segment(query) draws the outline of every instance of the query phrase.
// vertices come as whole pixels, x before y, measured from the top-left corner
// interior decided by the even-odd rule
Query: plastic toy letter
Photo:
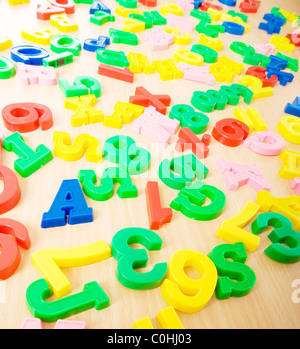
[[[170,143],[171,135],[176,133],[180,125],[179,121],[175,119],[171,119],[163,114],[158,112],[153,106],[149,106],[140,117],[133,122],[132,128],[135,132],[143,134],[148,137],[159,143],[161,147],[166,147]]]
[[[255,251],[259,244],[260,238],[251,233],[241,229],[246,226],[250,221],[257,213],[260,208],[259,205],[249,201],[237,215],[224,221],[223,221],[216,234],[216,236],[229,242],[234,243],[239,242],[243,242],[246,249],[251,252]]]
[[[102,154],[99,150],[100,145],[98,140],[94,137],[87,134],[82,134],[77,136],[72,144],[71,138],[69,133],[65,132],[55,131],[53,135],[54,147],[54,151],[55,155],[66,161],[75,161],[81,159],[85,152],[85,157],[87,161],[95,162],[99,162],[102,158]]]
[[[61,298],[71,291],[71,286],[70,282],[63,273],[60,268],[64,268],[82,266],[99,262],[111,257],[111,249],[103,240],[99,240],[92,243],[82,246],[70,248],[60,248],[55,249],[47,248],[42,249],[32,254],[31,257],[32,263],[45,279],[50,286],[54,294],[57,298]]]
[[[188,187],[181,189],[177,197],[171,202],[170,207],[175,210],[180,212],[186,216],[193,219],[201,221],[207,221],[212,220],[216,218],[221,215],[226,203],[226,196],[222,191],[215,187],[210,185],[205,185],[200,179]],[[204,205],[207,198],[211,201],[208,205]]]
[[[270,187],[267,181],[263,175],[259,167],[255,164],[250,164],[250,165],[231,162],[224,158],[220,158],[217,162],[217,165],[225,183],[228,189],[235,191],[241,186],[246,184],[252,187],[257,191],[264,190],[269,190]]]
[[[159,167],[159,177],[164,184],[171,188],[176,190],[180,190],[189,185],[193,182],[194,178],[201,179],[206,178],[209,171],[207,167],[193,154],[185,154],[185,155],[173,158],[170,162],[168,159],[163,159]]]
[[[85,284],[83,291],[56,301],[48,302],[45,299],[53,295],[47,283],[44,279],[39,279],[28,286],[26,293],[26,299],[27,307],[34,317],[40,318],[42,321],[49,322],[54,322],[60,319],[66,318],[89,309],[94,308],[97,310],[103,309],[109,306],[109,298],[100,286],[96,281]]]
[[[41,227],[46,228],[61,226],[68,224],[72,225],[77,224],[91,222],[93,221],[93,209],[88,207],[79,182],[77,179],[71,179],[69,180],[63,180],[58,192],[51,206],[49,211],[44,213],[42,218]]]
[[[9,211],[17,205],[21,197],[21,192],[17,176],[16,176],[15,172],[7,167],[0,164],[0,178],[3,182],[4,188],[0,195],[0,215]]]
[[[65,108],[75,111],[71,118],[71,125],[74,127],[86,125],[92,123],[96,123],[104,121],[104,116],[103,112],[92,107],[97,103],[96,96],[93,94],[90,95],[86,95],[78,97],[71,97],[65,99]]]
[[[14,220],[5,218],[0,218],[0,245],[1,249],[0,260],[0,280],[4,280],[10,277],[17,269],[21,260],[21,256],[18,245],[25,249],[29,249],[31,244],[28,232],[24,225]]]
[[[216,246],[209,255],[216,267],[219,275],[216,288],[216,297],[219,299],[227,299],[230,297],[241,297],[247,295],[255,285],[256,280],[256,276],[253,270],[248,266],[244,264],[247,258],[246,250],[242,242],[238,242],[233,245],[231,244],[224,244]],[[232,261],[226,259],[228,258],[232,259]]]
[[[13,77],[16,73],[15,66],[14,68],[14,63],[9,59],[3,56],[0,56],[0,79],[7,79]]]
[[[121,230],[115,234],[112,240],[112,255],[118,262],[116,273],[118,279],[123,286],[132,289],[143,290],[156,288],[160,285],[167,271],[167,263],[159,263],[155,264],[152,270],[144,273],[137,272],[133,269],[146,267],[148,259],[147,253],[145,249],[132,249],[129,244],[138,243],[146,247],[147,250],[152,251],[160,250],[163,242],[161,238],[154,232],[150,230],[142,228],[130,227]]]
[[[6,106],[2,109],[2,115],[4,124],[6,128],[13,132],[17,131],[21,133],[30,132],[34,131],[40,127],[42,131],[47,130],[53,126],[53,122],[52,111],[46,106],[41,104],[35,103],[22,103],[16,103],[10,104]]]
[[[3,139],[3,145],[4,149],[10,152],[14,152],[19,157],[14,163],[14,169],[23,177],[28,177],[39,169],[53,159],[52,151],[42,144],[37,147],[35,151],[30,148],[24,141],[22,135],[18,132],[16,132]]]
[[[109,199],[113,196],[114,192],[114,183],[118,183],[120,184],[117,190],[117,193],[120,198],[128,198],[137,197],[138,193],[138,189],[132,182],[131,178],[128,173],[124,170],[118,167],[110,167],[105,169],[101,177],[100,184],[96,186],[97,178],[96,174],[94,170],[80,170],[78,176],[79,181],[82,183],[82,188],[84,193],[90,198],[97,201],[105,201]]]
[[[184,329],[184,328],[176,312],[173,307],[170,306],[161,310],[157,315],[156,317],[162,328],[163,329]],[[138,320],[133,324],[132,329],[154,329],[149,318],[148,317],[144,317],[144,318]]]
[[[299,214],[300,206],[300,197],[296,195],[289,197],[283,197],[277,198],[273,196],[267,191],[261,190],[257,195],[257,202],[261,210],[266,212],[270,211],[279,213],[287,217],[293,224],[293,226],[296,231],[300,231],[300,218]]]
[[[170,260],[166,277],[161,287],[162,296],[169,305],[174,307],[175,309],[184,313],[195,313],[200,311],[208,303],[214,292],[217,281],[217,270],[214,264],[209,257],[199,252],[192,250],[180,250],[175,253]],[[200,274],[200,279],[192,279],[186,274],[184,268],[187,267],[194,267]]]
[[[291,221],[287,218],[279,213],[270,212],[260,214],[257,218],[253,223],[251,227],[253,233],[258,234],[262,233],[266,228],[270,226],[275,227],[268,236],[272,244],[263,251],[267,256],[276,261],[282,263],[297,263],[300,259],[300,233],[293,229],[293,225]]]

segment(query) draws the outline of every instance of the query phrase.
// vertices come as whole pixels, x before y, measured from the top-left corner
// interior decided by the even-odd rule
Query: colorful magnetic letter
[[[166,107],[170,105],[171,101],[171,99],[169,95],[154,95],[152,94],[142,86],[138,86],[135,91],[135,96],[130,96],[129,101],[131,103],[140,105],[145,107],[149,107],[150,105],[156,108],[157,111],[165,115],[167,110],[167,108]]]
[[[171,139],[171,135],[176,133],[180,125],[179,121],[175,119],[171,119],[157,111],[154,106],[150,106],[145,109],[144,113],[132,123],[132,130],[138,133],[143,134],[157,142],[161,147],[165,147],[169,144]]]
[[[154,230],[158,230],[162,225],[171,221],[173,213],[171,208],[162,208],[161,205],[159,190],[158,183],[154,181],[148,181],[146,187],[145,191],[146,195],[147,208],[149,221],[149,229]]]
[[[73,0],[49,0],[50,4],[54,6],[64,8],[66,13],[69,14],[71,14],[75,12],[75,5]]]
[[[243,242],[246,249],[251,252],[255,251],[259,244],[260,238],[244,230],[243,229],[259,211],[260,207],[259,205],[252,202],[248,201],[241,211],[237,215],[222,222],[216,234],[216,236],[229,242],[233,243],[239,242]]]
[[[264,253],[274,260],[281,263],[297,263],[300,259],[300,234],[297,230],[293,230],[293,226],[290,220],[284,216],[280,214],[272,212],[264,213],[259,215],[252,225],[252,232],[255,234],[259,234],[263,232],[269,225],[275,228],[268,236],[272,244],[264,250]]]
[[[1,56],[0,57],[0,79],[7,79],[13,77],[16,73],[16,71],[13,62],[9,59],[5,57]]]
[[[86,134],[82,134],[77,136],[72,145],[70,134],[66,132],[55,131],[53,136],[54,146],[54,153],[59,157],[67,161],[77,161],[83,157],[84,153],[87,161],[96,162],[100,161],[102,159],[102,155],[99,149],[99,144],[98,140],[94,137]]]
[[[255,164],[251,164],[249,165],[231,162],[224,158],[217,159],[217,165],[225,183],[228,189],[235,191],[241,186],[246,184],[252,187],[257,191],[265,190],[269,190],[270,187],[267,181],[263,175],[259,167]]]
[[[144,107],[130,103],[120,102],[120,101],[115,104],[113,113],[110,115],[105,116],[103,123],[104,126],[112,127],[120,129],[123,125],[123,123],[130,123],[135,119],[140,117],[144,110]]]
[[[209,257],[199,252],[192,250],[180,250],[173,255],[168,266],[168,271],[165,279],[161,286],[162,296],[169,305],[174,307],[175,309],[184,313],[196,313],[203,309],[213,295],[217,281],[217,270],[214,264]],[[200,278],[198,279],[191,279],[185,272],[185,267],[193,267],[199,272]]]
[[[292,197],[277,198],[273,196],[267,191],[263,190],[257,194],[257,202],[260,206],[261,210],[266,212],[270,211],[279,213],[287,217],[293,224],[295,230],[300,231],[300,219],[299,215],[300,201],[300,197],[296,195],[290,196]]]
[[[122,51],[115,51],[101,48],[96,51],[96,57],[99,62],[104,64],[111,65],[123,68],[129,66],[129,62],[124,52]]]
[[[71,116],[71,125],[74,127],[86,125],[92,123],[96,123],[104,121],[104,116],[103,112],[93,107],[97,102],[96,97],[93,93],[89,95],[85,95],[78,97],[70,97],[65,99],[65,103],[64,105],[66,109],[70,109],[76,112]]]
[[[79,181],[76,179],[71,179],[69,180],[63,180],[58,192],[51,206],[49,211],[44,213],[42,218],[41,227],[46,228],[61,226],[68,224],[72,225],[82,223],[93,222],[93,209],[88,207],[81,188]]]
[[[299,144],[300,144],[300,133],[299,129],[300,125],[300,118],[295,116],[289,115],[284,115],[280,120],[277,126],[278,129],[281,135],[287,140],[292,143]]]
[[[130,137],[122,135],[114,136],[106,140],[103,146],[103,157],[110,162],[117,163],[119,167],[124,169],[131,175],[135,175],[143,173],[149,168],[150,164],[151,156],[149,152],[145,149],[140,147],[137,147],[135,141]]]
[[[186,127],[190,128],[193,133],[198,134],[205,132],[208,124],[209,123],[209,119],[205,114],[201,113],[195,111],[194,108],[189,105],[185,104],[177,104],[173,106],[172,107],[169,114],[170,119],[178,119],[182,128],[186,128]]]
[[[14,220],[5,218],[0,218],[0,246],[1,250],[0,259],[0,279],[4,280],[10,277],[17,269],[20,263],[21,255],[19,250],[18,245],[25,249],[29,249],[31,244],[27,229],[24,225]]]
[[[160,250],[163,242],[161,238],[157,234],[150,230],[142,228],[130,227],[132,228],[126,228],[121,230],[114,235],[112,239],[112,255],[118,262],[116,273],[118,279],[122,285],[128,288],[141,290],[157,288],[160,285],[167,271],[167,263],[156,263],[151,271],[143,273],[136,272],[134,268],[142,268],[146,266],[148,260],[148,256],[145,249],[132,249],[129,244],[137,243],[142,244],[148,251]]]
[[[56,85],[57,83],[56,70],[52,67],[47,67],[33,66],[22,63],[17,63],[18,76],[21,82],[21,84],[25,85],[38,84],[47,86]],[[43,62],[44,64],[44,59]]]
[[[162,328],[163,329],[184,329],[184,328],[176,312],[172,306],[163,309],[158,313],[156,317]],[[149,318],[148,317],[144,317],[144,318],[138,320],[133,324],[132,329],[154,329]]]
[[[89,244],[81,246],[69,248],[45,248],[33,253],[31,257],[32,263],[45,279],[50,286],[57,298],[61,298],[71,291],[71,286],[70,282],[60,268],[84,266],[96,263],[111,257],[111,249],[102,239]]]
[[[3,139],[3,148],[10,152],[14,152],[19,158],[14,162],[14,167],[17,172],[23,177],[28,177],[39,169],[53,159],[52,151],[42,144],[37,147],[35,151],[30,148],[24,141],[22,135],[18,132],[16,132]]]
[[[255,108],[248,108],[246,112],[243,107],[236,107],[233,113],[237,120],[241,121],[249,127],[249,133],[250,133],[254,130],[257,132],[261,131],[265,131],[267,129],[267,125],[264,120]]]
[[[282,168],[278,171],[279,176],[285,178],[292,179],[296,177],[300,177],[299,160],[300,162],[300,152],[292,151],[288,150],[284,150],[280,155],[280,159],[282,160],[283,164]]]
[[[99,36],[98,39],[86,39],[84,42],[83,48],[88,51],[92,52],[96,52],[97,50],[102,48],[106,48],[106,46],[110,44],[110,38],[106,36]]]
[[[7,212],[14,208],[18,203],[21,197],[21,193],[20,188],[18,181],[18,179],[14,171],[13,171],[7,167],[0,164],[0,178],[3,182],[4,188],[1,194],[0,195],[0,214],[6,213]]]
[[[83,291],[51,302],[45,300],[51,296],[52,296],[52,292],[45,279],[39,279],[28,286],[26,293],[26,303],[29,310],[33,316],[39,318],[43,321],[48,322],[54,322],[93,308],[100,310],[109,306],[109,298],[100,286],[96,281],[91,282],[84,285]]]
[[[44,20],[49,20],[51,15],[65,13],[65,8],[60,7],[51,5],[52,4],[43,3],[45,4],[38,4],[37,6],[37,10],[36,15],[37,13],[37,19]]]
[[[47,50],[43,48],[31,45],[22,45],[20,46],[16,46],[12,47],[10,53],[11,53],[11,57],[13,61],[31,65],[43,65],[43,59],[44,59],[50,56]]]
[[[96,185],[97,179],[96,173],[92,170],[83,170],[79,171],[78,178],[82,185],[83,192],[90,198],[97,201],[105,201],[109,199],[113,196],[114,192],[113,187],[115,182],[120,184],[120,185],[117,191],[118,196],[121,198],[132,198],[138,196],[138,191],[136,186],[132,184],[132,181],[128,173],[124,170],[120,168],[116,167],[110,167],[105,169],[101,177],[99,185]]]
[[[206,134],[202,136],[201,140],[187,127],[185,128],[181,128],[178,135],[179,138],[175,146],[175,149],[182,152],[190,148],[195,155],[198,159],[206,158],[208,155],[209,150],[208,146],[212,137],[208,134]]]
[[[190,184],[196,176],[199,179],[207,178],[206,177],[208,173],[208,168],[193,154],[187,154],[182,156],[176,157],[170,161],[167,159],[162,160],[159,167],[159,177],[164,184],[173,189],[179,190]]]
[[[215,219],[221,215],[226,203],[226,197],[224,193],[220,190],[215,187],[210,185],[206,185],[199,180],[188,187],[181,189],[177,197],[171,202],[170,207],[177,211],[179,211],[186,216],[192,219],[203,221],[207,221]],[[211,201],[209,205],[203,205],[207,198]]]
[[[240,121],[235,119],[227,118],[228,119],[223,119],[217,122],[214,127],[212,132],[212,136],[218,141],[223,144],[230,147],[235,147],[241,144],[247,137],[250,131],[247,125]]]
[[[54,36],[58,35],[58,32],[52,29],[45,27],[41,28],[38,28],[38,29],[22,31],[21,34],[22,38],[26,39],[37,44],[42,45],[49,45],[51,40]]]
[[[216,297],[219,299],[227,299],[230,297],[241,297],[247,295],[255,285],[256,280],[256,276],[253,270],[248,266],[244,264],[247,258],[246,248],[242,242],[238,242],[233,245],[231,244],[224,244],[216,246],[208,255],[216,266],[219,277],[217,282],[216,291]],[[227,259],[229,258],[233,261]]]
[[[43,59],[43,66],[48,67],[58,68],[59,67],[68,64],[73,63],[74,59],[73,54],[70,52],[64,52],[57,54]]]
[[[293,103],[288,103],[284,109],[285,113],[290,114],[295,116],[300,117],[300,97],[296,97]]]
[[[79,39],[77,37],[68,35],[57,35],[50,39],[50,48],[53,52],[58,53],[69,52],[73,54],[75,56],[79,56],[81,51],[81,43]]]
[[[279,155],[283,150],[285,146],[285,140],[279,135],[272,132],[266,131],[260,131],[262,132],[258,132],[254,135],[249,137],[244,141],[243,145],[249,148],[255,152],[262,155],[272,156]]]
[[[41,104],[35,103],[14,103],[8,105],[2,109],[2,115],[5,127],[13,132],[17,131],[22,133],[25,132],[32,132],[40,127],[42,131],[43,130],[47,130],[52,127],[53,123],[52,113],[50,109],[46,106]]]

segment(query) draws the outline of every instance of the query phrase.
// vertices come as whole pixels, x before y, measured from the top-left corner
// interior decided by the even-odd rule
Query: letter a
[[[71,179],[69,180],[63,180],[59,190],[51,206],[49,211],[44,213],[42,219],[41,227],[46,228],[59,226],[63,226],[67,224],[67,220],[70,225],[91,222],[93,221],[93,209],[88,207],[80,185],[78,179]]]

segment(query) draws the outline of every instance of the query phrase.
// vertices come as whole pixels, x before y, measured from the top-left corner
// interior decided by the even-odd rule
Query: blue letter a
[[[71,179],[69,180],[63,180],[58,192],[51,206],[49,211],[44,213],[42,219],[41,227],[46,228],[66,225],[67,221],[71,225],[82,223],[93,222],[93,209],[88,207],[83,193],[79,181],[76,179]]]

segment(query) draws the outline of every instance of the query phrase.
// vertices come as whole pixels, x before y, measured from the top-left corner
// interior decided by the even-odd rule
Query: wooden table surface
[[[48,211],[63,180],[76,178],[80,169],[94,169],[99,177],[104,168],[111,166],[110,162],[95,163],[86,161],[85,157],[75,162],[67,162],[54,155],[54,159],[45,166],[26,179],[17,174],[21,190],[21,199],[16,207],[1,216],[17,220],[26,226],[30,234],[31,246],[29,250],[21,249],[21,262],[16,272],[8,279],[1,282],[0,327],[4,329],[20,327],[24,319],[31,316],[25,302],[26,289],[34,281],[42,277],[31,263],[31,254],[44,248],[67,248],[85,245],[101,239],[110,245],[113,236],[120,230],[127,227],[149,228],[146,202],[145,189],[148,180],[158,180],[162,206],[166,208],[177,195],[178,191],[167,187],[158,178],[158,167],[163,158],[171,159],[182,154],[175,150],[177,135],[172,136],[171,144],[164,149],[147,137],[134,133],[129,123],[118,129],[104,126],[100,123],[77,127],[71,127],[70,119],[73,112],[64,108],[64,96],[58,85],[49,87],[35,85],[23,86],[17,76],[7,80],[0,80],[0,94],[1,109],[10,103],[33,102],[44,104],[52,110],[54,121],[53,127],[46,131],[37,130],[23,135],[25,142],[33,148],[42,143],[53,151],[53,131],[64,131],[70,133],[72,140],[78,135],[85,133],[96,137],[102,145],[109,137],[117,135],[128,135],[151,153],[151,165],[148,171],[141,175],[131,177],[138,190],[138,197],[122,200],[116,194],[107,201],[99,202],[86,198],[89,207],[93,207],[94,221],[90,223],[43,229],[40,224],[43,213]],[[246,263],[255,271],[257,281],[249,295],[243,297],[218,300],[214,294],[207,304],[199,313],[187,314],[176,311],[185,329],[233,328],[300,328],[300,305],[291,295],[297,291],[291,284],[300,278],[299,263],[285,264],[276,262],[266,256],[263,252],[270,243],[267,231],[261,237],[259,246],[253,253],[249,252]],[[262,156],[241,145],[235,148],[226,147],[212,138],[209,155],[203,162],[210,170],[204,183],[216,186],[225,193],[227,200],[223,213],[216,219],[207,222],[190,219],[174,210],[172,222],[164,225],[156,232],[163,240],[162,250],[150,252],[148,265],[141,272],[150,271],[157,262],[168,262],[175,252],[184,249],[194,250],[206,255],[216,246],[228,242],[216,237],[216,232],[222,221],[234,216],[243,208],[247,201],[256,202],[256,191],[246,184],[235,191],[228,191],[215,162],[222,157],[245,164],[257,163],[270,185],[270,193],[277,197],[286,197],[296,194],[289,186],[289,179],[279,178],[278,171],[283,166],[279,156]],[[130,329],[136,320],[148,316],[156,329],[160,327],[155,315],[168,305],[162,296],[160,287],[150,290],[141,291],[125,288],[117,279],[115,273],[117,262],[113,257],[101,262],[86,266],[62,269],[72,285],[72,294],[82,291],[84,284],[96,280],[110,298],[110,306],[100,311],[93,309],[71,316],[69,320],[85,321],[89,329]],[[170,94],[171,106],[181,103],[190,104],[192,93],[197,90],[217,89],[226,83],[217,83],[212,87],[205,84],[182,79],[162,81],[157,72],[153,75],[135,74],[133,84],[97,75],[98,63],[95,53],[82,50],[80,56],[75,58],[72,64],[62,66],[56,70],[58,78],[66,78],[71,82],[77,75],[87,75],[98,79],[102,87],[102,94],[95,107],[110,116],[117,101],[128,102],[137,86],[143,86],[155,94]],[[18,6],[10,6],[6,0],[0,0],[0,35],[10,37],[14,46],[33,43],[21,37],[21,31],[52,26],[47,22],[36,20],[36,1]],[[273,6],[300,14],[299,0],[262,0],[257,14],[249,14],[250,31],[241,37],[225,33],[219,36],[225,45],[221,54],[242,63],[242,58],[229,49],[230,43],[235,40],[250,43],[269,43],[271,35],[257,28],[264,14],[269,12]],[[278,134],[277,125],[284,112],[285,105],[299,95],[300,84],[299,73],[295,73],[294,81],[286,86],[276,85],[272,96],[253,100],[249,106],[256,108],[268,125],[268,130]],[[97,26],[89,21],[89,5],[77,4],[71,17],[79,26],[79,31],[70,33],[78,37],[82,43],[88,38],[96,38],[100,35],[107,35],[110,27],[122,29],[125,18],[116,15],[116,22]],[[145,53],[150,60],[172,58],[175,50],[181,46],[174,44],[164,51],[151,51],[144,37],[146,31],[137,33],[139,40],[138,47],[113,43],[107,48],[119,51]],[[234,106],[227,105],[225,109],[207,114],[210,118],[207,133],[211,133],[216,121],[233,116]],[[12,169],[17,157],[12,153],[2,150],[2,164]],[[189,49],[198,41],[199,34],[194,30],[190,44],[182,47]],[[282,27],[280,36],[292,32],[291,21]],[[299,151],[299,146],[286,141],[285,149]],[[113,0],[105,0],[114,14],[117,2]],[[194,269],[185,270],[191,278],[199,277]],[[299,47],[292,53],[283,53],[299,59]],[[12,133],[2,124],[1,128],[5,137]],[[158,0],[158,9],[163,4],[177,1]],[[10,57],[10,49],[1,52],[1,56]],[[138,10],[154,10],[139,4]],[[53,328],[55,323],[45,323],[45,328]],[[240,76],[236,75],[233,82],[237,82]],[[191,16],[195,25],[199,21]],[[184,10],[184,16],[189,16],[189,12]],[[244,228],[250,232],[250,224]],[[239,105],[248,108],[242,101]],[[53,295],[48,301],[56,300]],[[232,9],[221,4],[226,10]],[[243,75],[249,65],[245,65]],[[240,11],[237,5],[233,10]]]

